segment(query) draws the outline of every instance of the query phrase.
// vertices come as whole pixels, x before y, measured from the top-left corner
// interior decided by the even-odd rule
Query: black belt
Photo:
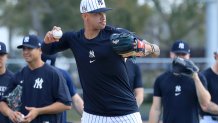
[[[218,116],[215,116],[206,115],[202,116],[202,118],[203,120],[204,116],[209,117],[211,117],[212,120],[217,121],[218,121]]]
[[[216,121],[218,121],[218,116],[211,116],[212,119]]]

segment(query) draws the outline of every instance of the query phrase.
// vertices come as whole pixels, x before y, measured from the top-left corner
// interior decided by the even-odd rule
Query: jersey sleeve
[[[142,88],[143,87],[142,82],[141,70],[140,69],[138,65],[136,64],[134,64],[135,70],[135,76],[133,86],[134,90],[136,88]]]
[[[161,97],[162,96],[160,86],[160,82],[161,80],[159,76],[155,81],[154,84],[153,89],[154,93],[153,91],[153,96],[156,96]]]
[[[208,86],[208,85],[206,77],[201,73],[198,74],[201,81],[203,85],[207,90]]]
[[[48,44],[42,43],[42,44],[41,48],[43,53],[49,55],[51,55],[64,50],[68,49],[70,45],[69,45],[68,41],[74,38],[71,38],[71,34],[73,37],[72,33],[73,35],[73,32],[67,32],[63,34],[63,35],[58,42],[56,42]]]
[[[54,81],[56,81],[54,85],[53,83],[53,93],[55,97],[57,102],[60,102],[66,105],[70,105],[72,104],[72,100],[70,95],[69,90],[67,86],[66,82],[62,74],[57,70],[56,69],[56,74],[57,74],[54,79]]]
[[[76,93],[76,89],[75,85],[74,85],[72,80],[68,72],[64,70],[60,69],[61,73],[62,71],[63,76],[66,81],[67,86],[69,90],[71,97],[75,95]]]

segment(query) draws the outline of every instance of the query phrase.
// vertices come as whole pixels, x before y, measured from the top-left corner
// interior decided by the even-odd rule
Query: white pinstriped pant
[[[141,116],[139,112],[134,113],[122,116],[117,116],[109,117],[96,115],[90,114],[86,112],[83,112],[82,118],[81,119],[81,123],[142,123]]]
[[[203,117],[200,121],[200,123],[218,123],[218,121],[212,119],[211,116],[203,116]]]

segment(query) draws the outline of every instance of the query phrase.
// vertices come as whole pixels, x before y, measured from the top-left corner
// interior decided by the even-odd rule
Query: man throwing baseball
[[[133,56],[131,55],[145,56],[150,54],[158,56],[159,54],[159,48],[157,45],[146,42],[136,42],[131,44],[129,42],[133,41],[131,35],[125,34],[120,35],[122,32],[115,28],[110,26],[106,26],[106,16],[105,12],[112,9],[106,8],[104,0],[82,0],[80,6],[80,10],[82,18],[84,22],[84,28],[77,32],[68,32],[64,33],[60,39],[55,39],[53,36],[52,31],[56,30],[60,30],[60,27],[55,27],[45,35],[44,42],[42,46],[42,51],[46,54],[53,54],[65,50],[70,49],[73,51],[76,61],[83,91],[84,106],[84,110],[82,118],[82,123],[128,123],[142,123],[141,117],[138,108],[134,94],[130,86],[127,71],[125,65],[124,57]],[[111,38],[114,44],[118,44],[122,41],[127,41],[129,45],[119,53],[113,51]],[[143,44],[139,47],[138,43]],[[115,32],[116,34],[111,37]],[[127,43],[121,43],[125,45]],[[125,52],[126,49],[129,52]]]

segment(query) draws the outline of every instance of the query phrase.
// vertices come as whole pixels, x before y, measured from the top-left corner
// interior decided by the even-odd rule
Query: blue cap
[[[48,64],[54,66],[55,66],[56,59],[57,55],[56,54],[52,55],[50,55],[42,54],[41,57],[42,61],[43,61]]]
[[[184,41],[180,40],[176,40],[172,46],[171,48],[171,52],[176,53],[181,53],[190,54],[190,49],[188,44]]]
[[[29,36],[25,36],[23,39],[23,41],[22,45],[17,46],[18,49],[20,49],[24,47],[33,48],[40,48],[41,46],[42,41],[35,35],[27,35]]]
[[[0,54],[7,54],[6,45],[2,42],[0,42]]]

